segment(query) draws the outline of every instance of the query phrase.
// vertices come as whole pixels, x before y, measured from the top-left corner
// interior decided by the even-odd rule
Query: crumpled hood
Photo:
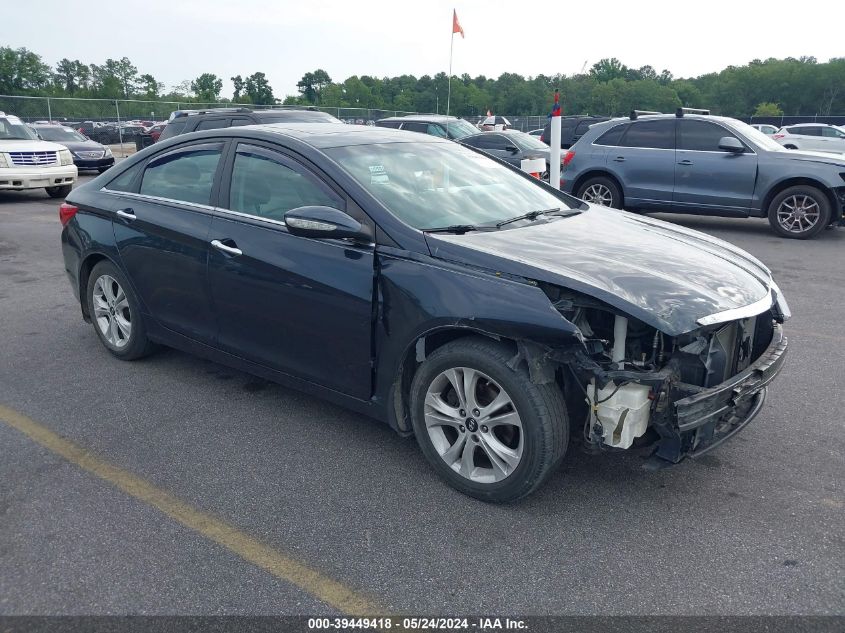
[[[763,264],[737,247],[707,235],[652,218],[590,205],[590,209],[576,216],[535,223],[515,229],[485,232],[471,232],[463,235],[426,234],[432,256],[557,285],[591,296],[619,309],[673,336],[699,328],[697,320],[708,315],[749,305],[770,295],[771,274]]]

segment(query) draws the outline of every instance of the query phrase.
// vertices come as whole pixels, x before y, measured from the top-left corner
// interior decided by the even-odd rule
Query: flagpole
[[[450,106],[451,83],[452,63],[453,48],[454,36],[454,27],[453,25],[450,41],[450,50],[449,71],[448,78],[447,101],[447,106],[446,115],[449,116]]]

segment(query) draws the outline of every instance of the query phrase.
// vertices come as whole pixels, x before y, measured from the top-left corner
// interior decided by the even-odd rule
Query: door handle
[[[244,254],[241,250],[235,247],[228,246],[224,244],[219,240],[212,240],[211,245],[216,249],[233,256],[238,256]]]
[[[133,209],[129,208],[124,209],[116,210],[116,215],[121,218],[130,221],[137,219],[136,215],[134,213]]]
[[[686,160],[679,161],[678,164],[686,166],[693,165],[693,163],[691,160],[685,159]]]
[[[621,156],[617,156],[617,157],[613,159],[616,162],[623,162],[625,161],[625,157]]]

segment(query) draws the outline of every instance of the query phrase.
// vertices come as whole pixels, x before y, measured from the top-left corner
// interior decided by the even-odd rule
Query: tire
[[[70,193],[72,189],[72,185],[63,185],[61,186],[47,187],[45,188],[48,195],[52,198],[64,198]]]
[[[86,298],[88,310],[95,332],[102,343],[113,355],[122,360],[133,360],[148,354],[155,348],[147,337],[139,301],[121,271],[111,261],[102,261],[95,265],[89,276],[86,291]]]
[[[793,150],[797,150],[798,149],[797,146],[796,146],[792,144],[788,144],[783,146],[787,149]]]
[[[522,365],[513,371],[507,364],[515,354],[506,345],[473,336],[450,343],[434,351],[417,371],[412,382],[410,398],[412,423],[419,447],[433,468],[452,487],[463,493],[484,501],[498,503],[514,501],[531,493],[547,480],[560,463],[567,449],[569,426],[563,394],[555,382],[541,385],[531,382],[526,368]],[[476,404],[464,396],[465,410],[453,385],[462,385],[464,380],[470,380],[475,387],[471,397]],[[485,415],[485,407],[494,407]]]
[[[102,174],[104,173],[110,169],[110,167],[103,167],[97,169],[98,173]]]
[[[607,177],[601,176],[588,179],[578,189],[576,196],[588,202],[602,206],[606,206],[618,209],[622,209],[623,198],[621,190],[615,181]]]
[[[812,238],[820,232],[830,223],[831,213],[830,202],[825,194],[817,188],[807,185],[797,185],[784,190],[774,197],[769,206],[767,214],[772,229],[779,235],[786,238],[799,239],[805,239]]]

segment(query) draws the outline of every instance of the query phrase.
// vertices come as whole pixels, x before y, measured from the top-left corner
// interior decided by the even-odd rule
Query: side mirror
[[[512,145],[509,145],[505,147],[505,151],[507,151],[513,154],[519,153],[519,149],[517,147]]]
[[[742,153],[746,150],[743,145],[737,138],[733,137],[722,137],[719,142],[719,149],[721,149],[733,153]]]
[[[343,238],[369,238],[361,224],[347,214],[337,209],[325,206],[304,206],[287,211],[284,216],[285,224],[291,234],[303,237],[326,238],[338,239]]]

